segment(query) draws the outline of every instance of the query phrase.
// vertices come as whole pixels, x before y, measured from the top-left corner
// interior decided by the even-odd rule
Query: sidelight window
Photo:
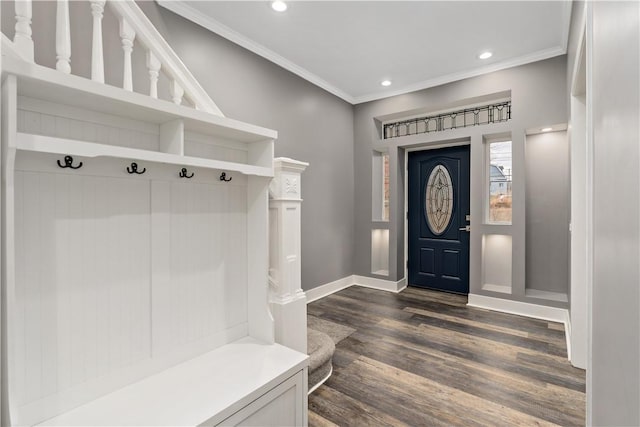
[[[512,141],[488,142],[488,171],[487,175],[488,181],[488,217],[487,219],[489,223],[512,224]]]

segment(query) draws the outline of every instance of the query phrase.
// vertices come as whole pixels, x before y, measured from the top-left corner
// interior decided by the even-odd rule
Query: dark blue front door
[[[462,146],[433,150],[428,150],[408,153],[408,238],[409,242],[408,267],[409,285],[446,291],[467,294],[469,290],[469,231],[464,230],[468,224],[470,183],[469,178],[469,146]]]

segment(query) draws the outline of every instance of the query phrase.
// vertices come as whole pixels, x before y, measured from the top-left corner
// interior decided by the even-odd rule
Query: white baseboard
[[[562,308],[552,307],[486,296],[473,294],[468,294],[468,306],[486,309],[511,314],[519,315],[532,318],[556,322],[564,324],[568,358],[571,359],[571,332],[569,310]]]
[[[364,276],[354,275],[353,278],[354,285],[387,291],[397,293],[401,291],[406,288],[407,284],[404,278],[399,281],[392,281],[376,278],[368,277]]]
[[[566,318],[564,323],[565,327],[565,333],[567,349],[568,360],[571,361],[571,320],[570,313],[567,309],[566,314]]]
[[[309,290],[305,291],[307,299],[307,304],[317,300],[349,287],[354,284],[353,276],[348,276],[332,282],[313,288]]]
[[[566,324],[568,316],[568,310],[566,309],[546,306],[504,299],[474,294],[468,294],[468,306],[492,310],[512,314],[561,323]]]
[[[307,299],[307,304],[330,295],[339,291],[355,285],[380,290],[397,293],[403,290],[407,287],[406,279],[404,278],[399,281],[391,281],[382,279],[356,275],[352,275],[305,291]]]

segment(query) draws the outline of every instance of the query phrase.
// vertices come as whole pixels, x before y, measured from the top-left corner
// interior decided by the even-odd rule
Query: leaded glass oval
[[[442,164],[437,164],[431,172],[427,181],[425,203],[425,213],[428,225],[433,234],[440,235],[447,229],[451,220],[453,209],[453,188],[450,175],[446,167]]]

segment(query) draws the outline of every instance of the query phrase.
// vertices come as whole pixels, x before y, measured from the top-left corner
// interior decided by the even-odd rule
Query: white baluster
[[[31,26],[32,20],[32,4],[31,0],[15,0],[15,18],[16,20],[14,42],[18,50],[26,60],[33,62],[34,58],[34,44],[32,38],[32,30]]]
[[[102,22],[105,3],[105,0],[91,0],[91,12],[93,16],[93,32],[92,55],[92,61],[91,76],[92,80],[102,83],[104,83],[104,61],[103,50],[102,27]]]
[[[71,70],[70,62],[71,52],[70,29],[69,10],[68,0],[57,0],[57,7],[56,40],[56,59],[57,57],[56,69],[62,72],[69,74]]]
[[[149,95],[154,98],[158,98],[157,91],[157,86],[159,74],[159,71],[161,67],[161,63],[153,53],[149,50],[147,53],[146,62],[149,74],[150,84]]]
[[[184,94],[184,90],[175,79],[171,81],[170,86],[170,91],[173,102],[178,105],[181,105],[183,96]]]
[[[131,56],[133,48],[133,43],[136,35],[134,30],[128,22],[122,17],[120,19],[120,36],[122,40],[122,46],[124,53],[124,64],[123,85],[123,89],[130,91],[132,91],[132,69]]]

